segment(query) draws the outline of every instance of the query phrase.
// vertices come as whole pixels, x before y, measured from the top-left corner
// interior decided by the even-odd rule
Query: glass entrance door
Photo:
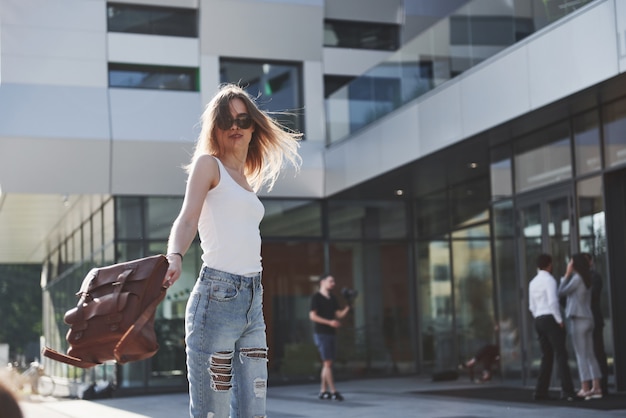
[[[570,254],[574,251],[577,240],[573,212],[573,200],[571,191],[567,188],[559,188],[528,197],[522,198],[517,201],[517,218],[519,229],[519,242],[518,247],[520,288],[523,296],[521,309],[523,368],[522,377],[524,385],[534,385],[538,373],[541,355],[534,328],[532,317],[528,310],[528,283],[536,274],[536,258],[540,253],[549,253],[553,259],[553,274],[557,280],[564,274]]]

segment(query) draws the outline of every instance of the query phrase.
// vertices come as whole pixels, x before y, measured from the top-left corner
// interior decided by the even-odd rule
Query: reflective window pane
[[[493,284],[491,270],[491,254],[490,243],[488,239],[478,240],[453,240],[452,246],[455,292],[454,298],[456,317],[456,329],[458,337],[459,349],[462,358],[470,358],[481,348],[487,344],[492,344],[495,340],[496,334],[493,307]]]
[[[448,204],[445,192],[438,192],[423,197],[416,200],[415,208],[417,236],[421,238],[427,237],[444,236],[449,232],[449,225]]]
[[[569,130],[567,124],[560,124],[541,131],[537,134],[522,138],[516,141],[515,170],[515,185],[517,193],[534,189],[568,179],[572,178],[572,167]]]
[[[450,201],[449,205],[451,213],[452,227],[457,228],[488,220],[489,216],[489,204],[490,198],[489,183],[489,179],[486,177],[473,181],[464,183],[450,187],[449,194]]]
[[[352,21],[330,20],[325,20],[324,25],[324,46],[329,47],[354,48],[359,49],[384,50],[396,50],[399,45],[399,26],[387,24]]]
[[[267,336],[270,360],[270,374],[275,374],[276,378],[282,380],[288,377],[313,375],[319,372],[319,354],[313,342],[313,325],[309,318],[310,298],[317,291],[319,275],[324,271],[324,248],[322,242],[302,242],[294,241],[272,242],[264,241],[262,249],[263,261],[264,313],[268,331]],[[338,291],[344,286],[352,286],[351,278],[338,274],[336,294],[340,298]],[[346,318],[342,331],[350,328],[350,319]]]
[[[405,205],[404,201],[334,201],[330,200],[328,210],[329,234],[332,239],[353,239],[357,238],[384,239],[404,238],[407,234],[407,223]]]
[[[574,138],[576,170],[578,175],[595,171],[601,169],[600,134],[598,115],[597,111],[593,111],[574,117],[573,119],[574,133],[573,131]]]
[[[138,5],[118,3],[108,3],[107,8],[107,15],[108,31],[112,32],[133,33],[153,35],[175,36],[184,37],[198,37],[197,10],[188,8],[163,7]]]
[[[417,304],[419,311],[418,317],[421,321],[422,365],[433,370],[446,370],[458,363],[458,357],[455,350],[455,337],[453,331],[453,314],[451,273],[449,244],[444,241],[433,241],[417,243],[418,293],[419,300]]]
[[[178,197],[147,197],[145,207],[146,233],[149,239],[156,239],[167,240],[173,223],[179,213],[182,203],[182,198]]]
[[[116,235],[117,239],[139,239],[143,238],[142,213],[142,199],[138,197],[116,197]]]
[[[606,253],[606,231],[604,211],[602,177],[594,177],[577,183],[577,200],[579,219],[578,218],[580,245],[581,251],[588,252],[592,254],[600,255]]]
[[[310,237],[318,237],[322,235],[321,205],[319,201],[301,200],[279,200],[263,199],[262,201],[265,208],[265,215],[261,223],[260,228],[262,237],[287,237],[291,236]]]
[[[163,66],[133,65],[125,64],[109,63],[109,87],[147,89],[166,90],[189,91],[198,91],[198,68],[167,67]]]
[[[499,201],[492,206],[493,214],[494,235],[497,237],[513,237],[515,233],[515,226],[513,204],[512,200],[506,200],[502,201]]]
[[[253,97],[258,97],[257,104],[261,109],[271,112],[278,112],[273,115],[277,120],[290,129],[304,132],[303,114],[302,110],[303,106],[301,74],[301,65],[296,63],[257,61],[248,61],[232,59],[220,59],[220,81],[240,84]]]
[[[626,130],[626,99],[605,105],[602,110],[603,114],[603,126],[604,136],[605,158],[607,167],[611,167],[622,164],[626,162],[626,135],[623,134]]]
[[[508,146],[501,146],[491,150],[490,180],[492,200],[495,200],[512,196],[513,192],[512,175],[512,167],[511,148]]]

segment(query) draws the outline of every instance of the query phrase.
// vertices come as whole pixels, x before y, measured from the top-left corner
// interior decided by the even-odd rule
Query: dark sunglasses
[[[216,123],[218,128],[225,131],[230,129],[234,122],[238,128],[243,129],[247,129],[251,127],[253,123],[253,119],[249,115],[245,114],[236,117],[234,119],[230,116],[222,117],[218,117]]]

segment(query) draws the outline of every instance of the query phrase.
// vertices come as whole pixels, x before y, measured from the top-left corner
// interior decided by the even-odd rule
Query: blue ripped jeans
[[[262,308],[263,289],[260,274],[250,277],[237,275],[209,268],[204,266],[187,302],[185,322],[187,361],[191,418],[266,418],[267,358],[266,328]]]

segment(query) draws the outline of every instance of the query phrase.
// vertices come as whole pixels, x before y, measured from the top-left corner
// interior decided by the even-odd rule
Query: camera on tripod
[[[358,291],[356,290],[345,287],[341,289],[341,293],[348,305],[351,305],[358,295]]]

